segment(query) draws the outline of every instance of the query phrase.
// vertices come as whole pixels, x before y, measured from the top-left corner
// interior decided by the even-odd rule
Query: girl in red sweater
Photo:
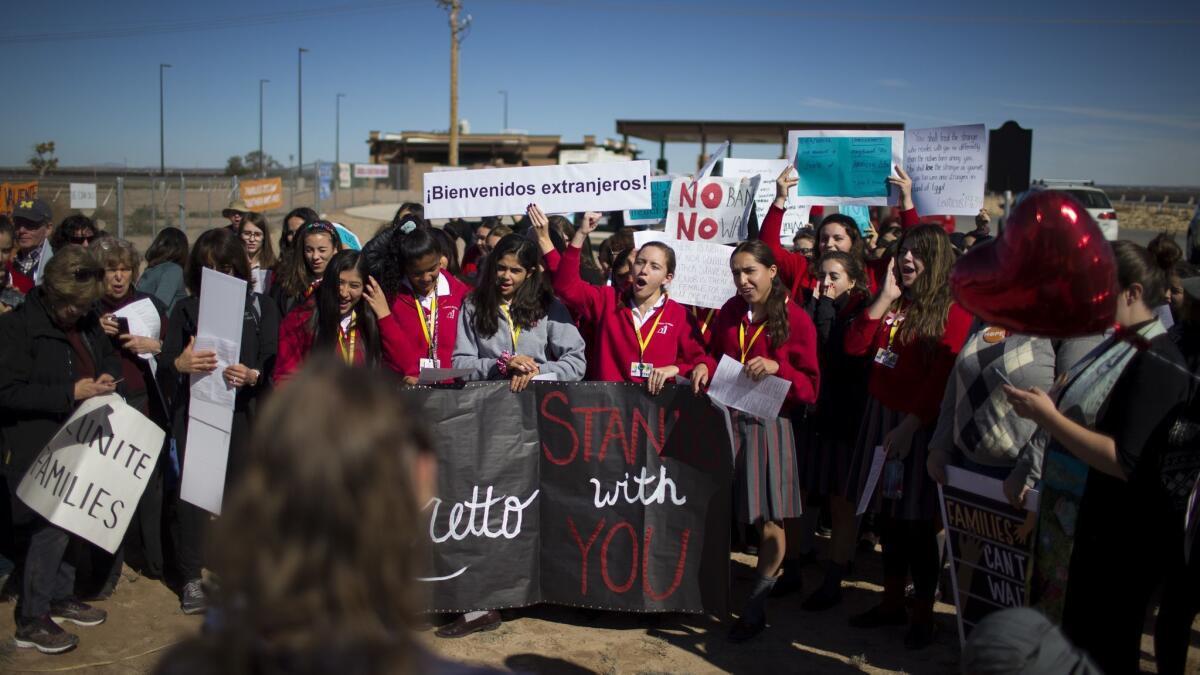
[[[331,258],[342,249],[342,242],[331,222],[318,220],[302,225],[297,234],[296,246],[280,264],[283,271],[270,290],[269,295],[276,303],[282,316],[286,317],[294,308],[311,303],[311,299],[322,279],[326,266]]]
[[[810,261],[801,254],[786,250],[780,242],[780,233],[788,194],[799,182],[792,166],[787,166],[776,180],[776,198],[763,219],[758,238],[770,247],[778,264],[783,283],[791,290],[792,297],[803,304],[819,282],[810,271]],[[855,256],[866,268],[870,291],[875,292],[887,266],[888,260],[866,261],[864,242],[856,222],[847,215],[836,213],[823,218],[817,232],[817,253],[840,251]],[[920,221],[911,197],[912,181],[902,168],[896,166],[897,176],[888,178],[888,183],[899,188],[901,203],[901,226],[906,229],[916,226]]]
[[[719,359],[725,354],[742,362],[745,372],[756,381],[772,374],[791,382],[784,409],[775,420],[765,420],[730,410],[735,448],[735,510],[741,522],[755,525],[761,530],[756,583],[745,607],[729,635],[731,641],[740,642],[752,638],[766,627],[765,602],[774,585],[787,547],[782,520],[801,515],[801,493],[796,463],[795,442],[788,411],[796,407],[816,402],[819,379],[816,330],[810,317],[791,300],[780,280],[771,250],[761,241],[747,241],[735,248],[730,263],[737,294],[721,308],[713,334],[712,354]]]
[[[406,384],[415,384],[422,369],[451,367],[457,332],[458,317],[462,303],[469,290],[467,286],[442,269],[443,251],[429,230],[414,226],[410,231],[399,233],[392,238],[379,289],[370,286],[367,290],[371,304],[376,305],[376,292],[382,292],[390,301],[390,313],[378,316],[384,363],[402,376]]]
[[[337,353],[348,366],[378,365],[380,358],[380,340],[376,314],[364,292],[369,283],[378,286],[365,270],[365,259],[358,251],[348,250],[337,254],[328,264],[321,284],[314,296],[316,302],[300,305],[286,316],[280,328],[279,347],[273,379],[277,384],[287,380],[300,368],[313,350]],[[389,313],[386,302],[378,303],[381,309]],[[374,297],[381,300],[384,294],[380,291]]]
[[[707,384],[712,364],[703,346],[703,339],[697,320],[683,306],[668,298],[667,289],[675,271],[675,257],[672,248],[660,242],[649,242],[637,252],[632,271],[632,281],[626,289],[594,286],[583,281],[579,274],[582,243],[598,224],[598,214],[588,213],[584,217],[569,246],[563,254],[553,277],[554,290],[576,319],[587,343],[587,380],[646,383],[651,393],[657,393],[677,375],[691,378],[695,391]],[[548,219],[536,205],[530,205],[528,213],[544,255],[553,256],[554,248],[548,233]]]
[[[923,648],[933,641],[932,612],[940,561],[936,539],[937,491],[924,466],[947,380],[972,323],[972,316],[952,301],[947,279],[955,257],[947,234],[937,225],[921,225],[906,232],[900,240],[897,256],[891,263],[879,294],[866,311],[855,320],[844,338],[846,354],[874,355],[868,386],[869,395],[853,457],[846,493],[857,503],[865,488],[866,479],[877,447],[882,447],[888,456],[871,508],[880,514],[884,571],[884,594],[882,604],[850,620],[854,627],[903,625],[906,621],[904,597],[907,575],[911,572],[917,597],[905,643],[911,649]]]

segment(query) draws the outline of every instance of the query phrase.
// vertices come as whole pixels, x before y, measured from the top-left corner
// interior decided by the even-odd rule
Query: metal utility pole
[[[269,83],[269,79],[260,79],[259,96],[259,169],[260,177],[265,177],[265,162],[263,152],[263,92],[265,83]]]
[[[160,175],[165,175],[165,126],[164,103],[165,99],[164,94],[164,70],[172,65],[160,63]]]
[[[309,50],[302,47],[298,49],[298,150],[297,155],[298,163],[297,165],[301,172],[303,167],[302,118],[302,55]]]
[[[334,196],[334,207],[337,208],[337,195],[340,190],[340,100],[345,97],[345,93],[337,93],[335,100],[335,161],[334,168],[337,178],[336,183],[331,177],[331,183]]]
[[[503,122],[502,133],[507,131],[509,127],[508,120],[508,90],[499,90],[499,92],[503,97]]]
[[[449,152],[448,165],[457,166],[459,161],[458,84],[459,44],[470,23],[470,15],[463,22],[458,19],[461,11],[461,0],[437,0],[438,5],[449,12],[449,18],[451,42],[450,105]]]

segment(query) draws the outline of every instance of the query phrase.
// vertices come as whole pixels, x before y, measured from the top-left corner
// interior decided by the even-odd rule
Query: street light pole
[[[335,99],[335,165],[334,169],[337,173],[337,182],[333,184],[334,207],[337,208],[337,196],[340,191],[340,100],[345,97],[345,93],[337,93]]]
[[[160,175],[165,175],[165,126],[164,103],[165,99],[164,94],[164,70],[173,66],[169,64],[160,63]]]
[[[499,92],[503,97],[503,124],[502,133],[506,132],[509,127],[508,120],[508,90],[499,90]]]
[[[302,55],[309,50],[302,47],[298,49],[298,150],[297,154],[299,173],[303,172],[303,154],[302,131]]]
[[[265,177],[265,159],[263,153],[263,98],[264,84],[269,83],[269,79],[260,79],[259,96],[259,162],[260,164],[259,169],[260,177]]]

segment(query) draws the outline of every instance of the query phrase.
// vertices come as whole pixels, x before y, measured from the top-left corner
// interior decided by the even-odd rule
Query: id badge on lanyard
[[[431,302],[428,321],[420,298],[415,298],[417,310],[424,336],[428,346],[428,357],[419,360],[419,369],[439,368],[440,364],[437,354],[438,334],[437,298],[435,294]]]
[[[644,340],[638,325],[633,318],[632,310],[630,310],[630,316],[634,333],[639,345],[639,361],[630,362],[630,377],[637,378],[648,378],[653,374],[654,364],[645,361],[645,353],[658,328],[661,319],[666,310],[665,302],[657,314],[648,336]]]
[[[874,358],[875,363],[890,369],[894,369],[898,362],[898,355],[892,348],[893,342],[900,325],[904,321],[905,315],[901,312],[891,313],[885,318],[884,322],[888,329],[888,339],[887,346],[879,349]]]

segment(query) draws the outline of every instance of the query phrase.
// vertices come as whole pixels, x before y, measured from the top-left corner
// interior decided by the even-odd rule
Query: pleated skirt
[[[880,487],[881,480],[875,485],[868,510],[903,520],[934,520],[938,515],[937,486],[926,470],[929,442],[934,430],[934,425],[926,425],[913,435],[911,452],[903,459],[904,471],[902,495],[899,499],[882,499]],[[891,410],[872,397],[868,397],[868,402],[850,463],[846,494],[857,507],[863,495],[876,447],[881,446],[886,435],[900,424],[907,414]]]
[[[835,433],[829,430],[821,430],[817,419],[810,417],[796,423],[799,475],[805,498],[816,497],[845,496],[855,439],[844,433]]]
[[[767,421],[730,409],[735,472],[734,483],[735,515],[741,523],[755,524],[768,520],[776,521],[800,516],[802,511],[801,488],[798,473],[795,439],[791,421],[786,416]]]

